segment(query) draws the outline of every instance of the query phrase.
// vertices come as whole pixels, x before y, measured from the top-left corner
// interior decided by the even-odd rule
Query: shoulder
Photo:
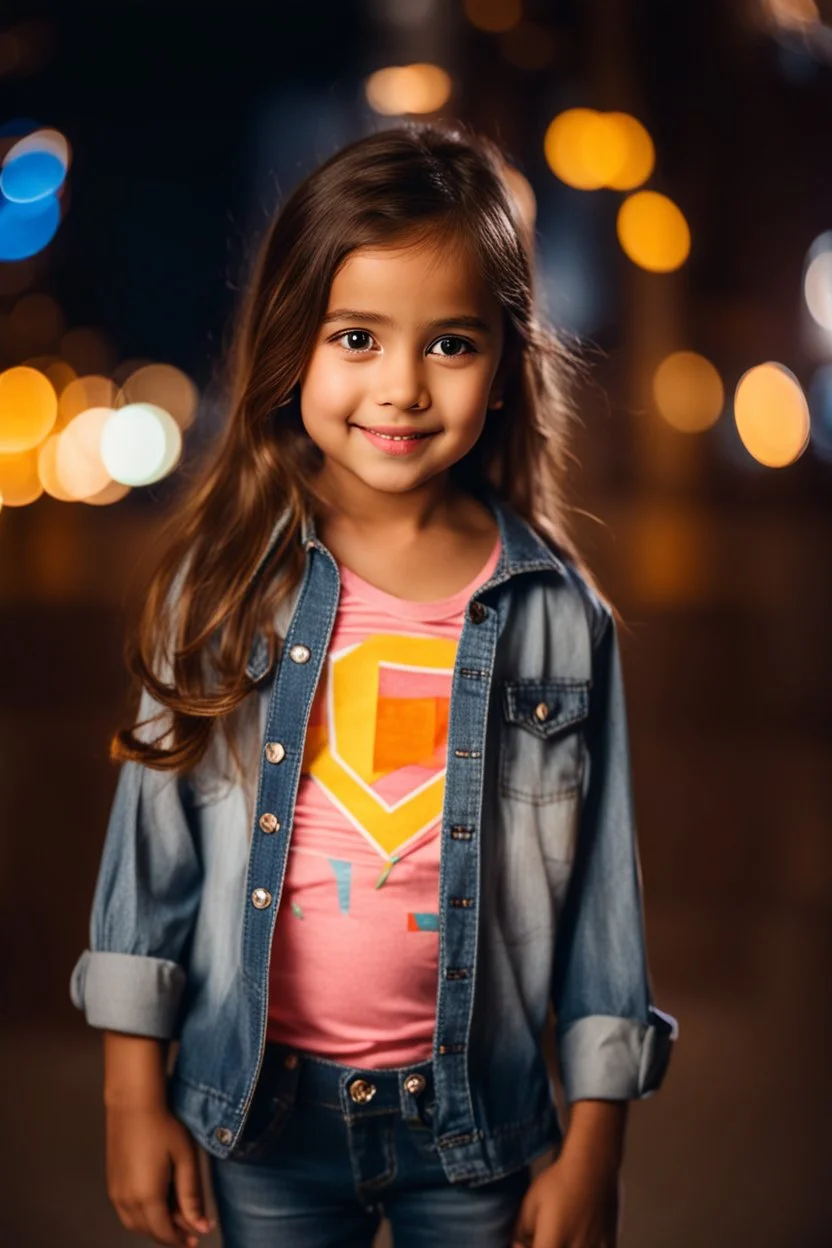
[[[543,542],[556,557],[561,567],[562,583],[581,605],[590,635],[593,648],[597,647],[609,627],[614,627],[615,615],[612,605],[592,579],[589,573],[574,557],[550,536],[542,536]]]

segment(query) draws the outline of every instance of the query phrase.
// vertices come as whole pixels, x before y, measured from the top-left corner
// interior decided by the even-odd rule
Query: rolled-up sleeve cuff
[[[70,994],[73,1004],[84,1012],[88,1023],[94,1027],[169,1040],[175,1035],[179,1006],[186,978],[184,969],[177,962],[153,957],[87,949],[82,953],[73,970],[70,982]]]
[[[651,1007],[648,1022],[605,1015],[586,1016],[568,1025],[559,1036],[558,1051],[561,1078],[567,1102],[583,1099],[629,1100],[648,1097],[659,1089],[664,1078],[678,1031],[677,1020],[671,1016]]]

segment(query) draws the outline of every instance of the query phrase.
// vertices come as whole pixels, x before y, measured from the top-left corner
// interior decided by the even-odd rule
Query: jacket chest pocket
[[[581,787],[585,754],[584,726],[589,712],[589,680],[569,677],[547,677],[539,680],[527,679],[502,681],[502,713],[499,766],[499,787],[502,796],[537,806],[562,800],[578,793]]]

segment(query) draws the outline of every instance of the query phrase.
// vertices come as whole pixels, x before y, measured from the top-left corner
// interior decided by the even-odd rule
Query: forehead
[[[352,306],[378,311],[411,306],[418,299],[418,314],[425,317],[429,310],[449,313],[457,311],[474,310],[484,313],[498,311],[498,304],[481,277],[469,249],[456,243],[428,241],[409,245],[395,244],[359,248],[350,253],[334,277],[330,287],[329,307]]]

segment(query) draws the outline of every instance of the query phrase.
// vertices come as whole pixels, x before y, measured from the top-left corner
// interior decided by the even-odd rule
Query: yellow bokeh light
[[[522,18],[522,0],[464,0],[464,11],[467,18],[476,28],[491,33],[505,32],[518,24]]]
[[[100,444],[104,426],[113,413],[110,407],[89,408],[74,418],[59,436],[59,441],[56,452],[56,464],[59,481],[62,487],[76,499],[83,499],[99,492],[109,484],[111,477],[101,457]]]
[[[0,490],[5,506],[25,506],[37,500],[43,492],[37,468],[37,450],[28,450],[17,454],[0,454]]]
[[[39,370],[23,366],[17,366],[0,373],[0,453],[15,453],[34,448],[48,435],[55,423],[57,414],[57,396],[51,383]]]
[[[618,134],[617,144],[621,154],[621,162],[607,180],[606,184],[609,188],[617,190],[632,190],[646,182],[651,175],[655,165],[655,150],[653,142],[647,130],[635,117],[623,112],[614,112],[606,114],[607,125],[613,128]]]
[[[810,435],[810,421],[807,401],[799,382],[789,370],[774,361],[750,368],[738,382],[734,400],[734,415],[738,432],[744,446],[757,461],[769,467],[783,467],[795,461],[805,451]]]
[[[723,384],[717,370],[711,362],[695,352],[680,351],[667,356],[655,372],[653,383],[653,392],[658,411],[670,425],[683,432],[700,432],[714,425],[722,412],[725,397]]]
[[[626,255],[638,266],[652,272],[668,272],[679,268],[688,258],[691,242],[689,227],[682,212],[668,197],[652,191],[638,191],[624,199],[618,214],[617,231],[619,241]]]
[[[439,67],[428,63],[417,63],[409,65],[388,67],[374,72],[367,80],[365,89],[368,102],[375,111],[383,115],[424,114],[436,111],[445,104],[451,93],[451,79],[447,72]]]
[[[125,380],[114,404],[116,408],[139,402],[145,402],[161,408],[168,412],[183,431],[191,425],[195,416],[199,397],[198,389],[191,379],[183,372],[174,366],[166,364],[150,364],[135,371]]]
[[[591,190],[602,188],[607,177],[615,171],[621,154],[609,149],[607,140],[615,139],[615,132],[607,127],[601,115],[595,109],[575,108],[562,112],[549,124],[544,139],[544,153],[551,170],[565,183],[578,189]]]
[[[80,500],[86,504],[97,506],[108,505],[118,501],[127,495],[131,491],[131,487],[116,481],[111,480],[109,484],[102,490],[95,494]]]
[[[92,407],[114,407],[118,388],[108,377],[94,374],[79,377],[72,381],[62,390],[58,403],[58,413],[57,428],[64,428],[80,413]]]
[[[44,491],[52,497],[60,501],[77,501],[76,496],[62,484],[57,459],[57,451],[60,443],[61,433],[53,433],[37,448],[37,472]]]
[[[627,191],[643,183],[653,171],[655,156],[652,140],[643,125],[630,115],[622,112],[603,112],[586,108],[573,108],[560,113],[548,126],[544,140],[544,151],[547,162],[558,178],[577,189],[592,190],[604,187]]]

